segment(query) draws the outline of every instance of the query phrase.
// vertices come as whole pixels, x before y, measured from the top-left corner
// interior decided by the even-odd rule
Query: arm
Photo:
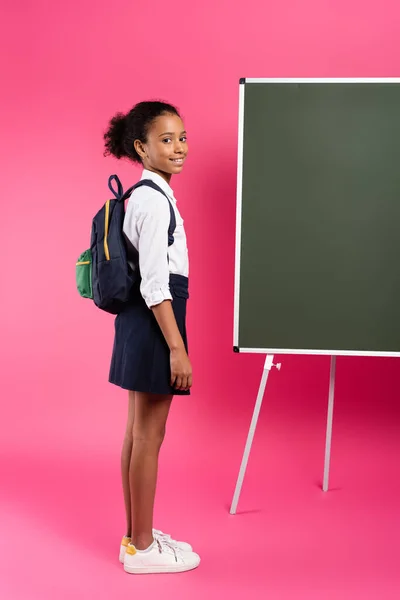
[[[176,389],[185,390],[189,389],[192,385],[192,368],[180,333],[176,321],[170,300],[166,300],[152,307],[153,313],[168,345],[170,350],[171,376],[171,386],[175,386]]]
[[[171,302],[172,298],[169,287],[168,246],[168,230],[170,219],[170,213],[167,201],[156,192],[147,198],[146,209],[138,223],[139,235],[139,266],[142,279],[141,286],[141,293],[147,305],[153,312],[170,350],[171,376],[171,386],[181,390],[185,390],[192,386],[192,368],[181,336],[175,318]]]

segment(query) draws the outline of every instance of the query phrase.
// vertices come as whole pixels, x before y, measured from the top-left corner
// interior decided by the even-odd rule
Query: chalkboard
[[[400,79],[241,79],[240,83],[234,322],[234,351],[245,352],[350,355],[400,355]]]

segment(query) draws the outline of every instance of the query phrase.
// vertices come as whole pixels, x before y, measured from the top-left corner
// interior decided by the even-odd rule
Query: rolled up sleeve
[[[139,256],[139,267],[141,278],[140,291],[149,309],[165,300],[172,300],[169,284],[168,247],[168,231],[170,220],[170,211],[167,200],[158,194],[149,201],[138,222],[139,244],[138,252]]]

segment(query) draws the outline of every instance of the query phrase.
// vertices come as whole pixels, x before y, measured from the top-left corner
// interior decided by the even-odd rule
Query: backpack
[[[173,245],[176,223],[175,214],[171,203],[165,192],[155,183],[151,180],[142,180],[130,188],[124,194],[122,185],[117,175],[110,175],[107,186],[116,198],[107,201],[94,217],[92,223],[90,248],[83,252],[76,263],[76,283],[79,294],[83,297],[92,299],[97,307],[112,314],[118,314],[130,300],[132,287],[141,277],[137,269],[133,270],[128,263],[126,242],[123,231],[123,225],[125,213],[125,201],[136,188],[143,186],[148,186],[162,193],[167,199],[170,209],[170,223],[168,231],[168,246]],[[112,186],[114,180],[117,185],[117,190]]]

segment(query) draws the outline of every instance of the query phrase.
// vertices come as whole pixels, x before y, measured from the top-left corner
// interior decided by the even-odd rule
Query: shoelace
[[[163,538],[164,537],[157,536],[156,541],[158,545],[159,551],[161,553],[165,552],[166,553],[173,554],[175,559],[175,562],[178,562],[178,557],[181,557],[181,553],[178,547]]]
[[[156,537],[175,547],[178,547],[178,545],[177,541],[173,540],[169,534],[161,533],[156,533],[155,536]]]

